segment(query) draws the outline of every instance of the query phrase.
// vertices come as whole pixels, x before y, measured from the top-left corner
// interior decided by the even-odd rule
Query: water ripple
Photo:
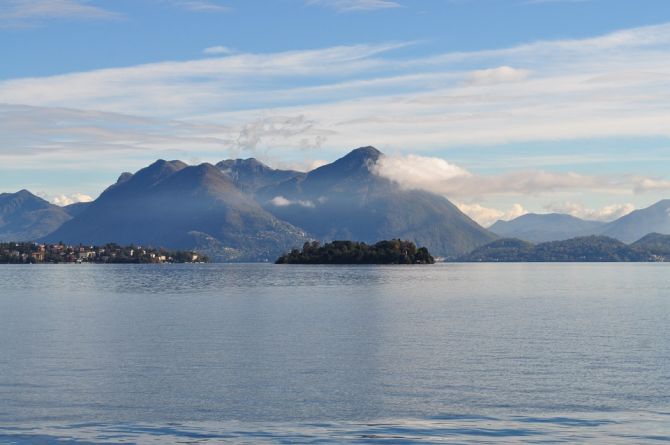
[[[413,420],[382,420],[375,422],[323,422],[301,423],[219,422],[168,423],[163,425],[138,423],[116,424],[83,423],[66,426],[46,424],[38,427],[0,426],[0,444],[24,445],[38,443],[45,445],[119,444],[128,443],[148,445],[181,443],[202,444],[235,443],[273,444],[277,443],[310,444],[358,443],[375,444],[427,444],[452,443],[475,444],[508,443],[558,443],[621,444],[625,443],[648,444],[670,441],[670,416],[646,412],[608,414],[606,419],[595,414],[585,417],[565,417],[559,416],[498,418],[487,416],[448,414],[439,419]]]

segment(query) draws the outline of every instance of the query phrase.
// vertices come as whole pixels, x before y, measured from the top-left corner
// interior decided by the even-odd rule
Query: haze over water
[[[139,443],[300,442],[425,443],[451,441],[462,443],[520,442],[657,443],[670,441],[670,298],[670,273],[665,264],[445,264],[417,267],[357,267],[246,265],[216,265],[144,266],[0,266],[0,443]]]

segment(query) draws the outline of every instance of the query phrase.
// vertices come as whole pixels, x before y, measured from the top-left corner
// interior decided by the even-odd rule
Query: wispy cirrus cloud
[[[212,0],[168,0],[172,5],[194,12],[210,12],[217,13],[228,12],[232,9],[229,5]]]
[[[590,0],[526,0],[525,3],[526,4],[536,5],[545,4],[570,3],[586,3],[592,1]]]
[[[101,20],[119,19],[123,17],[121,13],[95,5],[89,0],[1,0],[0,5],[0,28],[17,28],[33,26],[49,20],[60,19],[70,19],[89,20],[94,19]],[[205,12],[212,13],[229,12],[232,8],[226,4],[213,0],[156,0],[160,3],[170,5],[194,12]]]
[[[237,54],[184,62],[167,62],[41,78],[17,79],[0,82],[0,102],[88,109],[182,119],[200,119],[210,121],[252,121],[265,114],[302,115],[339,134],[331,143],[349,147],[352,140],[367,140],[380,145],[413,146],[422,150],[467,144],[497,144],[524,141],[587,138],[609,136],[670,135],[666,117],[670,92],[670,24],[623,31],[580,41],[550,41],[497,50],[454,53],[411,59],[387,58],[386,53],[407,44],[358,45],[268,54]]]
[[[0,28],[30,26],[49,19],[117,19],[121,17],[118,13],[89,4],[87,0],[3,0],[0,10]]]
[[[340,12],[365,11],[369,11],[403,7],[400,3],[390,0],[306,0],[307,5],[318,5],[330,8]]]
[[[204,54],[209,55],[219,55],[217,56],[225,55],[229,55],[237,53],[237,51],[229,47],[221,45],[217,45],[219,46],[214,46],[206,48],[203,51]]]

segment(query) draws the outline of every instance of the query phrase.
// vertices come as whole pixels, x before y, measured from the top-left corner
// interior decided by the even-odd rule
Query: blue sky
[[[27,188],[59,203],[96,196],[124,170],[135,171],[157,158],[180,158],[187,162],[211,162],[230,157],[256,157],[276,167],[308,168],[336,158],[359,145],[375,145],[390,156],[378,171],[408,187],[424,188],[446,195],[483,224],[527,212],[563,211],[588,218],[609,219],[670,196],[670,67],[670,4],[663,0],[223,0],[0,0],[0,192]]]

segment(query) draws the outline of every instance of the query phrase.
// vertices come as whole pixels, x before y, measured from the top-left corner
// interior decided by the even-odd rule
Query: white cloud
[[[336,10],[341,12],[360,11],[367,11],[402,7],[401,3],[389,0],[308,0],[305,2],[309,5],[322,5]]]
[[[63,19],[67,18],[86,19],[112,19],[121,17],[117,13],[98,7],[90,5],[85,1],[79,0],[3,0],[0,9],[0,28],[4,27],[27,26],[46,19]]]
[[[477,85],[487,85],[511,82],[518,82],[527,79],[530,74],[529,70],[517,69],[507,66],[503,66],[496,68],[473,71],[466,76],[466,83]]]
[[[632,203],[616,204],[610,205],[597,209],[586,208],[583,204],[572,202],[564,202],[562,203],[551,203],[545,206],[545,210],[551,212],[567,214],[583,219],[601,221],[612,221],[628,214],[637,209]]]
[[[228,55],[236,53],[237,52],[233,49],[226,46],[212,46],[214,47],[209,47],[204,50],[203,53],[209,55]]]
[[[61,206],[66,206],[71,204],[84,202],[89,202],[94,201],[92,197],[88,195],[80,193],[75,193],[67,196],[63,194],[55,196],[50,200],[56,205]]]
[[[456,178],[460,178],[472,176],[469,172],[440,158],[425,157],[413,155],[405,156],[385,156],[380,158],[371,168],[374,173],[380,176],[390,179],[395,182],[406,188],[413,189],[421,189],[441,193],[442,185]]]
[[[592,176],[573,173],[557,173],[538,170],[520,171],[496,175],[476,175],[441,158],[407,155],[409,156],[384,156],[372,168],[372,172],[391,180],[406,188],[426,190],[449,197],[464,198],[510,195],[538,195],[573,189],[588,190],[632,190],[632,182],[604,176]]]
[[[304,200],[290,200],[282,196],[275,196],[272,200],[268,201],[273,205],[279,207],[283,207],[296,205],[304,207],[311,208],[315,207],[314,203],[310,201]]]
[[[459,209],[484,227],[488,227],[499,220],[510,220],[528,213],[521,204],[516,203],[509,209],[505,211],[493,208],[485,207],[479,204],[455,203]]]
[[[636,178],[635,191],[637,193],[643,193],[653,191],[670,191],[670,180],[655,179],[649,178]]]

